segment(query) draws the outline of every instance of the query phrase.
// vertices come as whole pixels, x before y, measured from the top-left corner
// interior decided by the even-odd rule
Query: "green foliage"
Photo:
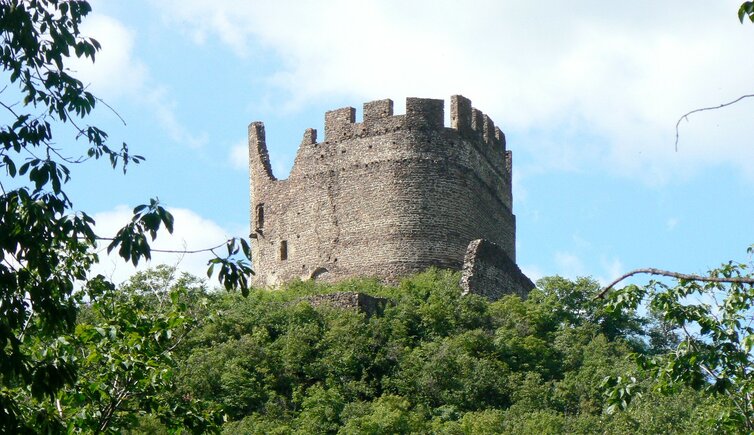
[[[740,7],[738,11],[738,17],[741,23],[743,23],[744,19],[747,18],[754,23],[754,2],[750,1],[745,1]]]
[[[93,220],[84,213],[72,214],[72,204],[62,188],[72,174],[67,165],[91,158],[107,157],[113,167],[139,162],[141,157],[131,155],[125,145],[119,150],[113,150],[106,144],[107,134],[95,127],[79,125],[78,121],[95,109],[96,99],[63,65],[72,55],[93,59],[100,44],[79,34],[79,25],[92,8],[84,1],[5,1],[0,2],[0,63],[21,101],[6,101],[15,95],[6,91],[0,104],[10,120],[7,125],[0,125],[0,166],[17,188],[9,190],[0,182],[0,340],[2,347],[0,362],[0,427],[11,431],[40,429],[21,416],[35,413],[27,403],[19,403],[18,398],[30,394],[37,400],[53,396],[64,385],[75,379],[71,361],[61,356],[57,350],[66,345],[61,336],[71,331],[75,324],[76,306],[71,296],[75,282],[83,280],[96,257],[88,252],[97,239],[92,230]],[[65,152],[53,140],[53,126],[67,122],[73,126],[77,134],[86,144],[82,150],[73,147]],[[36,352],[39,342],[51,346],[50,351]],[[79,153],[82,157],[67,157]]]
[[[346,423],[337,433],[342,434],[363,434],[376,435],[389,433],[393,434],[420,433],[425,432],[423,416],[419,411],[412,409],[412,405],[406,398],[392,395],[384,395],[371,402],[358,402],[351,404],[344,411]]]
[[[84,212],[76,211],[64,188],[74,174],[70,167],[91,160],[105,159],[112,167],[125,171],[130,164],[140,163],[144,157],[131,154],[127,145],[111,146],[106,132],[85,122],[100,101],[66,67],[72,57],[94,60],[101,44],[80,34],[80,26],[92,9],[86,0],[0,0],[0,64],[7,82],[0,92],[0,108],[6,115],[0,125],[0,169],[5,173],[0,182],[0,432],[55,431],[55,420],[46,412],[44,400],[57,403],[59,390],[77,381],[73,357],[63,350],[72,344],[65,339],[74,333],[78,308],[74,288],[83,286],[92,264],[98,260],[92,249],[100,238],[93,231],[94,220]],[[121,257],[136,264],[152,255],[148,239],[154,240],[161,226],[172,232],[173,218],[155,199],[148,204],[135,207],[133,220],[112,238],[108,252],[117,248]],[[248,292],[249,250],[245,241],[228,240],[229,255],[214,260],[220,267],[219,281],[227,288],[243,287],[243,293]]]
[[[213,431],[217,426],[220,418],[214,407],[186,396],[175,395],[175,350],[202,319],[212,318],[203,315],[205,300],[202,288],[189,287],[194,281],[185,277],[175,280],[173,269],[161,267],[155,271],[138,273],[128,284],[117,289],[101,276],[89,281],[87,291],[77,295],[88,298],[74,332],[47,342],[38,339],[30,344],[30,353],[42,355],[53,353],[57,360],[66,361],[65,367],[75,367],[77,375],[57,384],[54,404],[36,399],[36,395],[20,395],[24,402],[42,410],[45,417],[43,424],[54,432],[120,433],[151,419],[167,430],[189,429],[195,432]],[[55,377],[45,380],[50,386]],[[31,416],[26,416],[27,421],[35,421]]]
[[[729,433],[737,431],[726,430],[714,421],[720,414],[730,411],[730,404],[697,391],[686,388],[679,388],[671,394],[651,390],[653,382],[645,379],[643,387],[646,391],[641,398],[636,400],[624,411],[612,415],[606,426],[606,433],[624,433],[652,435],[662,433],[704,434],[715,433]]]
[[[162,266],[156,273],[163,284],[162,288],[141,287],[141,281],[148,280],[152,272],[138,273],[129,284],[117,290],[105,284],[93,292],[91,287],[104,281],[90,280],[90,301],[87,307],[87,319],[77,325],[73,339],[80,375],[72,387],[66,388],[60,396],[61,412],[70,430],[117,433],[135,424],[139,415],[149,414],[157,418],[169,429],[185,428],[203,432],[214,428],[218,416],[204,405],[188,397],[176,397],[173,392],[176,362],[174,358],[174,350],[203,317],[198,316],[197,308],[202,311],[202,300],[191,300],[202,294],[186,286],[187,278],[173,283],[174,270]],[[189,311],[189,303],[196,307]]]
[[[134,215],[131,222],[119,230],[106,250],[109,253],[120,245],[118,253],[126,261],[132,261],[135,267],[142,257],[146,260],[151,260],[151,249],[145,233],[148,233],[152,242],[156,239],[158,231],[162,224],[172,234],[174,221],[173,216],[162,207],[157,199],[152,199],[149,205],[141,205],[136,207],[133,211]]]
[[[730,407],[704,392],[680,390],[688,404],[679,399],[661,407],[664,395],[651,391],[652,380],[638,373],[634,376],[645,394],[634,398],[624,413],[606,413],[610,404],[603,381],[637,371],[632,354],[654,355],[641,326],[648,324],[630,311],[609,311],[604,302],[592,299],[600,287],[592,280],[569,281],[558,277],[543,280],[526,301],[512,295],[493,303],[476,296],[461,296],[457,273],[432,270],[403,281],[398,287],[384,287],[372,281],[359,280],[331,286],[309,283],[294,283],[288,288],[276,292],[255,291],[245,298],[232,294],[211,294],[209,305],[219,315],[190,333],[180,354],[175,393],[221,407],[228,417],[222,429],[228,433],[432,433],[451,434],[518,433],[650,433],[649,428],[693,427],[712,430],[713,416]],[[361,289],[392,301],[383,312],[369,316],[356,310],[310,306],[301,296],[340,290],[357,291]]]
[[[215,252],[216,257],[210,260],[207,275],[209,279],[213,274],[215,266],[219,265],[218,281],[228,290],[240,289],[243,296],[248,296],[249,290],[249,276],[254,274],[250,266],[251,250],[248,242],[244,239],[231,238],[226,242],[227,255],[224,257],[217,256]]]
[[[733,407],[719,414],[718,424],[729,430],[751,432],[754,428],[754,409],[751,397],[754,392],[754,382],[751,376],[754,365],[752,350],[754,343],[754,328],[751,321],[754,315],[754,285],[740,282],[724,283],[680,278],[673,286],[664,282],[652,281],[647,287],[629,286],[611,295],[611,307],[616,312],[635,309],[641,304],[645,304],[662,322],[679,331],[681,338],[676,345],[666,351],[652,355],[640,354],[636,355],[640,368],[656,380],[656,388],[670,391],[680,385],[686,386],[724,397]],[[750,265],[729,262],[709,272],[710,278],[751,278]],[[611,399],[617,407],[624,408],[631,398],[633,391],[628,385],[615,379],[608,379],[613,391]]]

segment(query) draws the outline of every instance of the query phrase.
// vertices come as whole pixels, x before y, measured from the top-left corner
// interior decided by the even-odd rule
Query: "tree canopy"
[[[101,101],[66,67],[73,56],[94,61],[100,46],[99,42],[80,33],[80,25],[92,9],[88,2],[73,0],[0,0],[0,63],[6,83],[0,90],[0,109],[5,112],[0,132],[0,227],[0,427],[33,430],[21,421],[26,404],[17,399],[28,394],[37,399],[56,400],[58,392],[76,379],[75,362],[55,350],[74,329],[79,306],[74,289],[91,279],[89,272],[98,258],[92,249],[98,241],[105,241],[127,261],[138,262],[151,256],[150,243],[162,227],[172,233],[173,217],[156,199],[135,208],[132,221],[111,238],[97,236],[94,231],[94,220],[85,212],[77,209],[64,188],[75,173],[74,166],[90,161],[102,160],[125,173],[129,166],[143,161],[144,157],[131,153],[126,144],[113,145],[106,132],[85,122]],[[248,261],[238,256],[249,252],[245,241],[230,240],[228,244],[228,256],[217,258],[220,280],[228,288],[241,287],[247,292]],[[48,342],[49,349],[37,353],[33,344],[38,341]],[[47,419],[39,416],[42,426]]]
[[[720,417],[720,423],[729,430],[750,432],[754,430],[753,383],[754,359],[752,352],[754,340],[754,277],[751,273],[751,264],[730,262],[712,270],[704,277],[685,276],[677,279],[673,284],[661,281],[652,281],[646,286],[630,285],[613,293],[607,308],[618,312],[632,311],[644,305],[668,328],[679,333],[679,341],[667,351],[652,355],[637,355],[638,370],[649,374],[655,381],[657,389],[670,389],[682,385],[724,397],[732,405]],[[621,397],[613,397],[622,408],[632,397],[631,391],[624,391]],[[612,380],[616,392],[626,387],[617,380]],[[749,248],[749,254],[754,253],[754,248]]]
[[[731,408],[727,398],[678,384],[672,392],[659,390],[650,374],[637,370],[635,355],[649,357],[669,352],[677,342],[672,331],[664,330],[656,319],[645,318],[630,310],[612,310],[607,302],[594,298],[600,287],[593,279],[569,280],[557,277],[543,279],[526,300],[511,295],[493,303],[475,295],[461,296],[457,273],[431,270],[390,287],[365,279],[330,285],[295,283],[275,292],[258,291],[243,299],[237,294],[209,293],[206,306],[213,319],[194,329],[175,352],[178,363],[175,395],[195,399],[223,410],[226,417],[221,429],[226,433],[434,433],[453,434],[534,433],[709,433],[719,427],[718,414]],[[311,305],[308,295],[338,291],[359,291],[390,300],[384,310],[370,314],[356,310]],[[640,393],[621,411],[614,405],[612,380],[631,376]]]
[[[573,281],[558,277],[543,278],[525,300],[511,294],[493,303],[477,295],[461,295],[458,273],[434,270],[406,279],[396,288],[370,280],[355,280],[330,286],[298,281],[276,291],[258,290],[245,297],[237,293],[209,291],[201,280],[164,267],[138,274],[117,289],[103,280],[90,280],[89,301],[81,301],[76,329],[64,336],[27,343],[31,353],[53,352],[60,358],[76,361],[76,380],[61,387],[54,401],[35,398],[28,389],[16,390],[30,431],[41,430],[122,433],[164,433],[175,431],[242,433],[438,433],[442,434],[551,433],[699,433],[746,431],[736,395],[745,379],[731,382],[732,395],[717,388],[713,378],[699,376],[687,350],[689,341],[665,313],[652,309],[645,317],[629,304],[632,287],[613,292],[606,301],[596,297],[601,287],[594,280],[583,278]],[[311,295],[355,290],[388,300],[382,309],[366,313],[358,309],[313,305]],[[36,415],[51,416],[42,427]]]

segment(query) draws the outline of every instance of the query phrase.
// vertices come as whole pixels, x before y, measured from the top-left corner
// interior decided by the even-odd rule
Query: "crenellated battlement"
[[[460,95],[450,97],[450,127],[445,126],[445,101],[440,99],[406,98],[405,114],[394,115],[394,102],[389,99],[371,101],[363,104],[363,122],[356,122],[356,109],[350,106],[325,112],[325,138],[319,143],[317,130],[310,128],[305,131],[291,173],[292,177],[335,170],[337,172],[382,160],[416,158],[443,160],[473,159],[467,163],[469,169],[477,173],[491,189],[498,191],[497,195],[507,207],[511,208],[511,154],[506,151],[505,135],[489,116],[473,107],[470,100]],[[277,180],[271,169],[265,138],[264,125],[260,122],[254,122],[249,127],[249,149],[252,174],[258,184]]]
[[[325,142],[336,142],[354,138],[376,135],[405,128],[422,128],[440,130],[444,129],[444,100],[408,97],[406,101],[406,115],[394,115],[392,99],[385,99],[363,103],[363,122],[356,123],[356,109],[352,107],[339,108],[325,113]],[[501,156],[505,153],[505,137],[503,133],[487,115],[472,106],[470,100],[460,95],[451,96],[450,104],[451,122],[450,128],[456,130],[465,137],[480,137],[485,144],[502,148]]]
[[[389,99],[380,100],[364,103],[363,108],[363,122],[355,122],[356,109],[352,107],[347,107],[325,112],[325,141],[329,143],[341,142],[350,139],[376,136],[401,130],[414,129],[443,130],[444,126],[444,101],[435,99],[406,98],[406,115],[393,115],[393,101]]]
[[[251,180],[251,212],[254,267],[257,271],[256,284],[270,285],[294,278],[334,280],[350,276],[375,275],[389,280],[433,266],[460,270],[469,241],[481,239],[494,243],[499,254],[508,257],[508,262],[487,261],[483,266],[497,270],[503,265],[515,264],[515,217],[512,212],[511,153],[507,151],[505,135],[489,116],[474,107],[469,99],[456,94],[449,101],[450,126],[445,125],[445,100],[407,97],[404,114],[395,114],[393,100],[385,99],[363,103],[362,122],[356,122],[356,108],[347,107],[325,112],[324,139],[311,127],[304,132],[290,176],[285,180],[277,180],[272,172],[262,123],[254,122],[249,127],[249,152]],[[509,268],[500,276],[509,276]]]
[[[363,122],[356,122],[356,109],[352,107],[339,108],[325,113],[325,131],[324,144],[331,145],[342,143],[356,139],[375,137],[398,132],[416,130],[428,132],[448,133],[452,131],[476,145],[477,150],[503,174],[510,180],[510,154],[506,152],[506,141],[504,133],[497,127],[489,116],[473,107],[470,100],[460,95],[455,95],[450,98],[450,126],[446,127],[444,123],[445,100],[420,98],[406,98],[405,114],[395,115],[393,101],[389,99],[372,101],[363,104]],[[316,130],[307,129],[302,146],[316,144]]]
[[[506,147],[505,137],[503,133],[487,115],[472,106],[470,100],[460,95],[451,96],[450,110],[451,124],[451,128],[456,129],[462,136],[471,137],[480,137],[487,144],[501,148],[503,155]]]

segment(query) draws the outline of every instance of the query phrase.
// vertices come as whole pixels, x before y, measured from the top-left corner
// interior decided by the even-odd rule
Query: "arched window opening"
[[[318,267],[311,273],[310,278],[310,279],[315,280],[321,276],[328,273],[329,272],[327,268],[322,267]]]

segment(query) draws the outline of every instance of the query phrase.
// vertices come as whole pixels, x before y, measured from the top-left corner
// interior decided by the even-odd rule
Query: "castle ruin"
[[[263,124],[257,121],[249,125],[249,155],[251,191],[251,230],[254,285],[273,286],[292,279],[333,281],[356,276],[373,276],[390,282],[433,266],[463,271],[462,284],[466,290],[494,299],[507,292],[525,296],[534,285],[515,264],[515,217],[512,212],[511,173],[511,152],[506,150],[505,136],[487,115],[472,107],[470,100],[462,96],[452,96],[450,103],[450,128],[444,127],[444,100],[407,98],[405,115],[393,115],[393,101],[388,99],[364,103],[362,122],[355,122],[355,109],[351,107],[326,112],[324,140],[318,142],[316,129],[306,129],[289,178],[277,180],[271,169]]]

